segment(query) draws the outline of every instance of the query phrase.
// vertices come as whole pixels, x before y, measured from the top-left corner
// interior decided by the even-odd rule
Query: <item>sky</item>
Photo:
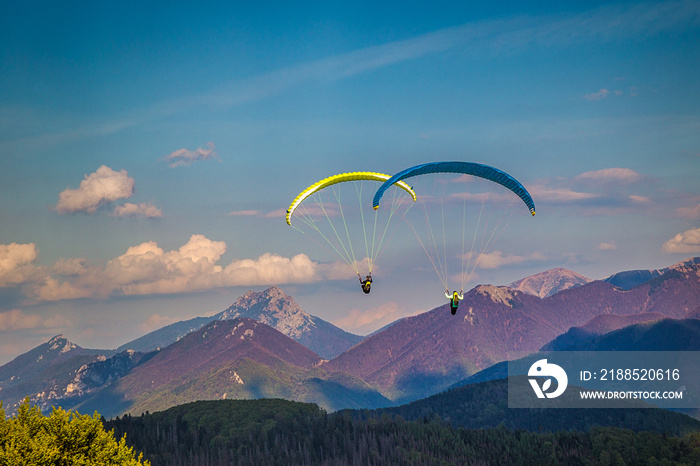
[[[285,209],[304,188],[325,177],[345,172],[374,171],[390,175],[419,163],[444,160],[474,161],[497,167],[521,181],[538,206],[535,218],[524,211],[485,255],[467,287],[482,283],[501,285],[560,266],[597,280],[623,270],[663,268],[700,253],[700,5],[697,1],[635,2],[382,2],[56,2],[37,1],[5,4],[0,30],[0,365],[61,333],[81,347],[112,349],[169,323],[223,311],[244,293],[278,285],[306,311],[356,334],[367,334],[394,320],[444,305],[444,289],[420,245],[401,220],[375,268],[372,294],[361,293],[354,272],[334,273],[344,266],[317,243],[284,223]]]

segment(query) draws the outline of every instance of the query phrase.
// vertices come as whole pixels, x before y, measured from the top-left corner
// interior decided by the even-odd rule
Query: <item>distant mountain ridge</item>
[[[221,399],[282,398],[300,401],[313,401],[328,410],[357,407],[389,405],[389,401],[365,382],[348,374],[319,369],[320,357],[309,349],[266,324],[247,318],[236,318],[232,320],[214,321],[154,354],[145,362],[138,365],[126,375],[92,394],[74,407],[81,412],[98,411],[105,416],[112,416],[127,412],[138,414],[147,410],[153,411],[188,402],[207,399]]]
[[[637,323],[619,327],[600,333],[601,327],[596,325],[595,331],[586,332],[583,338],[568,338],[564,340],[559,337],[545,345],[540,351],[545,352],[556,351],[700,351],[700,319],[673,319],[664,317],[656,319],[659,314],[640,314]],[[454,384],[450,389],[470,384],[508,378],[508,361],[503,361],[487,368],[465,379]],[[544,357],[544,353],[535,352],[520,359],[533,362]],[[569,331],[590,328],[586,325],[581,327],[574,327]],[[632,316],[622,316],[626,322],[630,322]],[[615,327],[621,322],[616,320]],[[613,315],[604,317],[618,317]]]
[[[687,270],[697,265],[700,260],[700,258],[694,257],[677,263],[669,267],[661,269],[638,270],[634,270],[619,272],[604,279],[604,281],[608,282],[621,289],[628,290],[659,277],[672,270],[680,271],[681,270]]]
[[[199,329],[215,320],[228,320],[240,317],[252,318],[269,325],[310,349],[325,359],[331,359],[359,342],[363,337],[349,333],[319,318],[304,312],[294,299],[286,294],[278,286],[273,286],[261,292],[249,292],[237,299],[235,303],[225,310],[211,317],[199,317],[175,323],[159,329],[119,347],[118,352],[129,349],[142,352],[148,352],[167,346],[188,334]]]
[[[592,281],[591,279],[570,270],[562,268],[556,268],[533,275],[509,284],[508,287],[543,298],[551,296],[561,291],[577,286],[583,285]]]
[[[173,340],[153,352],[84,350],[60,335],[0,367],[0,397],[8,408],[28,394],[44,408],[59,402],[87,413],[95,409],[106,415],[152,410],[196,399],[249,398],[268,396],[320,403],[327,409],[375,407],[409,401],[435,394],[489,367],[493,374],[498,373],[497,363],[525,353],[533,353],[562,335],[571,337],[569,344],[591,342],[602,333],[630,328],[629,324],[654,321],[663,316],[678,319],[700,317],[700,258],[693,258],[664,269],[664,273],[628,290],[600,280],[566,288],[544,299],[506,286],[480,285],[467,292],[455,317],[450,314],[447,304],[416,316],[404,318],[378,331],[330,361],[260,320],[264,320],[299,338],[320,326],[277,286],[261,292],[246,293],[229,308],[213,317],[195,319],[148,334]],[[689,327],[668,327],[665,337],[671,345],[675,331],[680,338]],[[198,326],[196,330],[176,338],[178,331]],[[255,321],[239,315],[246,313],[259,318]]]
[[[447,388],[452,384],[513,355],[536,351],[572,327],[583,325],[600,315],[632,315],[652,312],[680,320],[697,309],[700,302],[700,259],[690,259],[670,267],[665,273],[630,290],[624,290],[604,281],[594,281],[565,289],[544,299],[507,287],[480,285],[466,293],[456,316],[451,316],[446,305],[416,316],[404,319],[371,336],[326,364],[334,369],[348,372],[366,380],[395,402],[403,402],[424,397]]]
[[[642,314],[625,315],[603,314],[594,317],[585,324],[581,326],[572,327],[565,333],[557,337],[546,345],[542,347],[542,351],[561,351],[609,332],[633,325],[646,322],[653,322],[668,318],[664,315],[659,313],[640,313]]]
[[[106,359],[115,354],[114,350],[103,350],[85,349],[71,342],[60,333],[46,342],[0,367],[0,398],[8,412],[15,408],[26,396],[30,396],[34,399],[40,395],[48,399],[58,398],[62,393],[58,387],[65,387],[72,381],[78,369],[84,365],[89,363]]]

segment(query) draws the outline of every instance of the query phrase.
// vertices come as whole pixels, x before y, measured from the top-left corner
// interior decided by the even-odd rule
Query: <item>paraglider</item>
[[[372,279],[371,275],[367,275],[365,279],[362,279],[360,275],[358,275],[360,282],[362,290],[365,294],[369,294],[371,290]]]
[[[451,314],[455,315],[459,305],[459,301],[464,299],[463,292],[462,290],[459,294],[455,290],[451,296],[449,293],[449,289],[446,289],[445,293],[445,297],[450,300]]]
[[[535,215],[535,207],[534,202],[526,189],[517,180],[506,173],[491,166],[470,162],[452,161],[454,162],[436,162],[421,164],[415,166],[404,170],[394,175],[379,187],[373,199],[373,209],[378,209],[380,201],[386,190],[393,184],[410,177],[426,174],[437,173],[458,173],[476,176],[495,182],[509,189],[521,198],[528,208],[533,216]]]
[[[390,224],[395,214],[405,212],[417,198],[412,188],[404,182],[399,181],[395,183],[397,189],[393,189],[391,207],[380,216],[361,199],[367,183],[387,181],[391,176],[374,172],[350,172],[327,177],[304,189],[292,202],[286,212],[286,223],[306,235],[344,261],[357,275],[364,293],[370,294],[372,279],[372,270],[386,243]],[[364,243],[365,257],[359,261],[355,251]],[[373,224],[366,220],[368,216],[373,217]],[[359,273],[366,266],[366,274]]]
[[[479,163],[458,161],[445,161],[420,164],[401,171],[392,176],[378,188],[373,198],[373,209],[377,210],[386,191],[393,183],[401,182],[409,178],[435,174],[453,174],[452,179],[438,180],[433,176],[434,189],[442,191],[431,198],[428,186],[420,186],[422,210],[425,215],[425,221],[411,223],[408,214],[405,218],[426,254],[445,289],[445,297],[450,300],[451,313],[455,315],[464,291],[450,293],[448,282],[459,275],[448,267],[448,262],[455,260],[461,264],[461,290],[465,289],[467,283],[475,272],[481,261],[485,261],[494,243],[509,222],[510,216],[500,214],[508,203],[514,212],[513,200],[521,199],[533,217],[536,208],[533,199],[523,185],[509,174],[494,167]],[[453,211],[449,209],[458,201],[463,202],[462,224],[458,226]],[[481,204],[480,210],[473,215],[467,216],[467,203]],[[456,234],[461,228],[461,254],[455,252]],[[462,189],[468,182],[470,187],[479,184],[478,188],[446,194],[444,191]],[[473,229],[470,250],[466,239]],[[509,191],[509,195],[503,194],[503,188]],[[420,234],[418,228],[426,228]],[[487,202],[493,204],[487,208]],[[439,230],[442,225],[442,236]],[[480,179],[482,183],[474,183]]]

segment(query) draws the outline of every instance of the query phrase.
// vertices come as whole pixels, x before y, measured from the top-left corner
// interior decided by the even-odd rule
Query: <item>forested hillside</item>
[[[502,426],[489,429],[473,429],[455,428],[435,415],[409,422],[400,416],[383,415],[357,419],[346,413],[328,414],[312,404],[267,399],[255,400],[202,401],[172,408],[163,412],[118,418],[105,423],[107,429],[114,429],[117,438],[126,433],[128,443],[150,460],[153,466],[177,465],[320,464],[406,465],[439,464],[532,464],[547,465],[570,464],[700,464],[700,434],[696,432],[676,437],[657,432],[640,432],[614,427],[595,427],[587,431],[562,431],[554,433],[535,433],[518,430],[512,431]]]
[[[508,381],[503,379],[470,384],[400,406],[370,410],[348,410],[347,413],[358,419],[368,419],[386,416],[400,416],[409,421],[423,419],[427,417],[438,417],[456,427],[475,428],[492,428],[501,425],[510,430],[522,429],[534,432],[552,432],[574,429],[586,432],[597,426],[614,427],[621,427],[635,431],[651,430],[671,435],[682,435],[692,432],[700,432],[700,421],[684,414],[656,408],[641,409],[637,408],[596,409],[592,408],[542,409],[520,409],[508,408]]]

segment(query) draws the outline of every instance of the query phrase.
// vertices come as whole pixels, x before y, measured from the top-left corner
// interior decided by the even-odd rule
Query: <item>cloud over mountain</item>
[[[663,251],[670,253],[682,253],[686,254],[688,253],[692,254],[700,252],[700,228],[692,229],[677,234],[672,238],[664,243],[662,247]]]
[[[35,243],[31,243],[25,244],[12,243],[8,244],[0,244],[0,287],[8,286],[25,282],[30,276],[34,274],[35,268],[32,263],[36,260],[38,253]]]
[[[334,264],[319,265],[304,254],[286,257],[271,253],[265,253],[254,259],[234,259],[227,265],[219,263],[227,248],[225,241],[215,241],[196,233],[183,245],[177,249],[166,251],[154,241],[149,241],[130,247],[122,254],[103,265],[94,265],[82,258],[63,258],[56,261],[52,267],[35,265],[38,255],[35,243],[0,245],[0,288],[19,287],[29,302],[53,301],[93,297],[107,297],[111,295],[143,295],[189,293],[230,286],[255,286],[294,283],[311,283],[323,277],[337,279]]]

